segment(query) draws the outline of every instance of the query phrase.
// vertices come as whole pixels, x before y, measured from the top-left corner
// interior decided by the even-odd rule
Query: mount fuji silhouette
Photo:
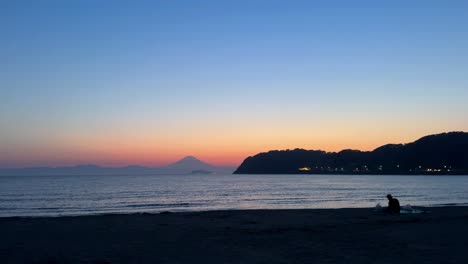
[[[188,156],[161,169],[167,170],[167,173],[187,173],[187,172],[199,174],[201,173],[205,174],[212,173],[231,173],[236,169],[233,167],[218,167],[202,161],[193,156]]]

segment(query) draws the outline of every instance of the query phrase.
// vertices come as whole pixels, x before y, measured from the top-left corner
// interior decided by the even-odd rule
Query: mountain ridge
[[[347,149],[337,152],[327,152],[320,150],[306,150],[302,149],[286,150],[274,150],[246,158],[233,174],[354,174],[464,174],[468,174],[468,132],[449,132],[425,136],[413,142],[402,144],[388,144],[378,147],[371,151],[364,151]]]
[[[148,175],[171,174],[192,174],[201,171],[218,174],[232,174],[236,167],[222,166],[216,166],[205,162],[193,156],[187,156],[166,166],[154,167],[135,165],[130,165],[119,167],[109,167],[92,164],[81,164],[70,166],[46,167],[48,166],[5,169],[0,169],[0,176],[30,175],[34,176],[39,175],[130,175]]]

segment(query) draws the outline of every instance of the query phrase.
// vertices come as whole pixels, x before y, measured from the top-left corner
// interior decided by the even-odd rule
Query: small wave
[[[17,211],[26,211],[24,212],[31,211],[52,211],[71,210],[84,210],[83,208],[75,207],[27,207],[17,208],[19,207],[14,207],[10,208],[0,207],[0,210]]]
[[[154,203],[150,204],[139,204],[123,205],[118,207],[129,208],[143,208],[162,207],[189,207],[202,205],[203,204],[191,203]]]
[[[45,202],[52,202],[64,200],[68,200],[70,198],[66,197],[61,197],[57,196],[57,197],[48,198],[38,197],[33,197],[15,198],[0,198],[0,202],[10,202],[8,203],[15,202],[34,202],[40,200],[38,201]]]
[[[438,207],[453,206],[468,206],[468,203],[445,203],[441,204],[434,204],[430,206]]]
[[[81,210],[84,208],[74,207],[40,207],[36,208],[31,208],[28,210]]]

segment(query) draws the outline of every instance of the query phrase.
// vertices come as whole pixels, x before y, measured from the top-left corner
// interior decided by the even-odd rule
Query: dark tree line
[[[468,174],[468,133],[462,132],[452,132],[427,136],[408,144],[390,144],[382,146],[372,151],[346,150],[338,152],[328,152],[317,150],[296,149],[292,150],[276,150],[258,154],[245,160],[235,172],[237,174],[296,174],[300,173],[317,174]]]

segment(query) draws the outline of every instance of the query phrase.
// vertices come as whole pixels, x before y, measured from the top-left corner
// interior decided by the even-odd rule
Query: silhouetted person
[[[393,198],[391,194],[388,194],[387,197],[389,201],[388,205],[387,212],[394,214],[399,214],[400,212],[400,205],[398,199],[394,198]]]

